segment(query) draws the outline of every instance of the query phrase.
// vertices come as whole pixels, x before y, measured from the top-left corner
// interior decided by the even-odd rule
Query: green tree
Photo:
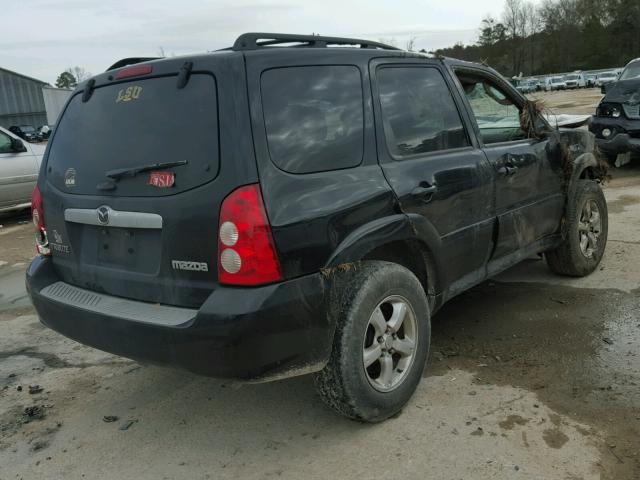
[[[58,77],[55,84],[57,88],[75,88],[78,84],[76,77],[72,73],[68,71],[63,71]]]

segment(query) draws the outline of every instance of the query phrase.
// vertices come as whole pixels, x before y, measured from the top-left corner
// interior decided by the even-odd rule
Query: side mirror
[[[11,142],[11,149],[15,152],[21,153],[22,152],[26,152],[27,150],[26,146],[24,144],[21,140],[12,137]]]

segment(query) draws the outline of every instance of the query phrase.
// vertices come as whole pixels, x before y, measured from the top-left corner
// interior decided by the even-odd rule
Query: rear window
[[[219,167],[216,83],[212,75],[194,74],[184,89],[176,88],[176,76],[138,80],[97,88],[87,103],[82,103],[82,94],[74,96],[59,122],[48,158],[48,179],[59,189],[70,193],[127,196],[147,196],[170,195],[199,186],[215,178]],[[99,191],[97,185],[107,180],[105,173],[110,170],[128,168],[152,164],[184,161],[188,164],[162,170],[175,173],[175,184],[169,188],[160,188],[150,185],[150,172],[140,173],[134,177],[120,178],[114,191]]]
[[[361,76],[358,68],[354,66],[311,66],[273,69],[263,72],[261,82],[261,91],[268,146],[272,161],[281,169],[291,173],[300,174],[350,168],[360,164],[363,156],[364,129],[363,124],[363,98]]]

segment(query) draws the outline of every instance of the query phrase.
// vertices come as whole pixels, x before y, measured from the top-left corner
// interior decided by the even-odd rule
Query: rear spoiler
[[[125,66],[132,65],[148,61],[157,60],[163,57],[131,57],[129,58],[121,59],[109,67],[106,71],[109,71],[121,68]]]

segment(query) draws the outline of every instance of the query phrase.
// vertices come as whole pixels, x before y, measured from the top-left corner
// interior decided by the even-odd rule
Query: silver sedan
[[[36,145],[26,142],[4,128],[0,127],[0,212],[28,208],[31,203],[31,195],[36,183],[41,161],[46,147],[40,145]]]

